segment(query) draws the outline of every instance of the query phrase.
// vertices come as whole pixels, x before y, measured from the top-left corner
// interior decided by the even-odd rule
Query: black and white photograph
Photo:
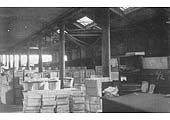
[[[87,115],[90,114],[99,114],[110,113],[114,116],[115,113],[170,113],[170,7],[160,7],[112,6],[107,7],[87,7],[69,7],[65,6],[57,7],[45,7],[47,6],[37,7],[32,6],[26,7],[12,7],[8,6],[4,7],[0,7],[0,114],[5,113],[14,113],[46,115],[50,114],[57,115],[61,113],[69,113],[74,115],[75,113]]]

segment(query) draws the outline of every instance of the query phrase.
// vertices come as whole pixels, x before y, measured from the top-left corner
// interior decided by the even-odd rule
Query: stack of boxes
[[[54,109],[56,105],[56,102],[55,97],[56,97],[54,93],[46,93],[42,95],[42,102],[41,111],[39,112],[44,113],[54,113]]]
[[[91,69],[87,69],[85,73],[85,78],[90,78],[92,76],[90,75],[95,75],[95,70]]]
[[[102,66],[97,66],[95,67],[96,75],[102,75],[103,74],[102,70],[103,70]]]
[[[73,113],[85,113],[85,96],[84,92],[80,91],[76,91],[75,93],[74,91],[70,97],[70,112]]]
[[[50,78],[59,78],[60,76],[60,72],[58,71],[50,71]]]
[[[85,74],[85,70],[79,70],[81,71],[77,71],[73,72],[74,82],[76,84],[80,84],[84,82]]]
[[[58,94],[56,97],[56,105],[55,112],[58,113],[69,113],[69,95],[67,94]]]
[[[102,82],[110,82],[110,78],[88,78],[90,79],[86,79],[85,83],[86,91],[86,112],[91,112],[93,113],[102,112],[102,99],[99,98],[102,97]]]
[[[23,108],[23,112],[26,113],[39,113],[40,112],[41,104],[41,94],[30,92],[26,93],[24,93]]]
[[[18,105],[22,105],[23,98],[23,94],[22,93],[23,87],[20,83],[20,77],[14,77],[15,87],[14,89],[15,93],[15,99],[14,97],[15,101],[15,104]]]
[[[39,90],[24,92],[23,108],[23,112],[28,113],[65,113],[69,113],[71,109],[72,112],[85,112],[85,100],[83,92],[77,89],[73,88],[65,88],[67,89],[55,90]],[[70,106],[74,106],[71,108],[70,110]]]
[[[101,101],[100,97],[96,97],[95,95],[95,97],[86,95],[86,112],[87,112],[93,113],[102,112],[102,99]]]
[[[0,98],[1,103],[6,104],[14,104],[14,98],[15,96],[14,95],[13,80],[11,75],[7,76],[8,75],[2,75],[4,76],[0,75],[0,84],[1,82],[0,87],[1,91]]]

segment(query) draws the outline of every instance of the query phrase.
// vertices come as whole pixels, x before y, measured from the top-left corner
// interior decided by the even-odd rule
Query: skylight
[[[121,10],[124,11],[130,7],[120,7]]]
[[[84,17],[76,21],[79,23],[83,25],[84,26],[86,26],[94,22],[94,21],[89,18],[86,16],[84,16]]]

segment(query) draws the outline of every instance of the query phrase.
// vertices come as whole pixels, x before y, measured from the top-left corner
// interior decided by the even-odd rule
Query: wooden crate
[[[85,78],[90,78],[91,75],[95,75],[95,70],[91,69],[87,69],[85,73]]]
[[[102,94],[102,83],[105,82],[109,82],[110,80],[111,79],[107,77],[105,78],[90,78],[85,80],[86,94],[90,96],[97,96],[95,97],[100,96],[101,98]]]
[[[143,69],[168,69],[168,57],[144,57],[142,60]]]
[[[70,104],[65,104],[67,105],[57,105],[56,109],[55,107],[55,112],[58,113],[69,113],[70,112],[69,105]]]
[[[100,112],[102,112],[102,99],[99,98],[101,97],[96,97],[86,96],[86,111],[89,112],[95,113]]]
[[[41,113],[54,113],[55,111],[55,107],[54,106],[50,106],[49,108],[49,106],[45,107],[43,106],[40,110]]]
[[[103,71],[101,70],[103,70],[102,66],[97,66],[95,67],[96,75],[103,75]]]

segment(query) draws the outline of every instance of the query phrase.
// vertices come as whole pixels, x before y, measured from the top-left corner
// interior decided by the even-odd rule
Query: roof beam
[[[19,42],[14,45],[12,45],[14,46],[9,48],[12,49],[13,49],[18,46],[18,43],[19,45],[28,41],[30,41],[35,37],[37,36],[37,34],[41,36],[40,34],[41,34],[47,29],[52,29],[58,25],[59,22],[60,24],[60,21],[66,21],[71,17],[72,17],[86,9],[88,8],[72,8],[70,9],[60,16],[59,17],[59,18],[51,23],[52,24],[46,25],[49,27],[45,27],[38,31],[34,33],[24,40],[23,40]],[[31,37],[31,40],[30,39]]]
[[[138,28],[143,31],[147,32],[147,30],[142,26],[134,24],[135,22],[135,21],[129,18],[128,18],[123,14],[114,8],[109,8],[112,12],[116,14],[125,20],[129,23],[133,25],[134,27]]]
[[[85,47],[86,46],[82,44],[77,41],[78,40],[68,34],[66,34],[66,37],[69,37],[67,38],[76,44],[81,47]]]
[[[67,33],[66,34],[67,36],[72,39],[85,45],[90,45],[87,43],[82,41],[71,35]]]
[[[70,34],[75,37],[75,36],[84,37],[88,37],[101,36],[101,34],[85,34],[79,33],[81,34]]]
[[[102,31],[103,30],[99,30],[87,29],[75,29],[71,30],[68,30],[69,33],[101,33]]]

